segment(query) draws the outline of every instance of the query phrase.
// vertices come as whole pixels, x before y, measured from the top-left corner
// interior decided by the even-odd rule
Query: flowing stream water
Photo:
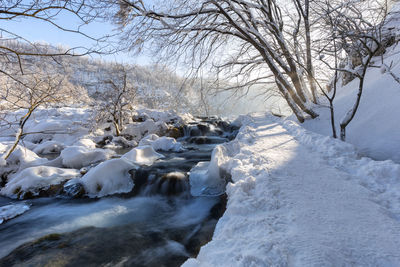
[[[134,174],[135,187],[131,193],[122,195],[93,199],[86,198],[72,199],[63,197],[41,198],[24,201],[31,206],[30,210],[20,216],[0,225],[0,266],[180,266],[187,258],[196,256],[201,246],[207,243],[211,238],[217,222],[225,210],[226,196],[194,197],[190,195],[187,174],[194,165],[201,161],[210,161],[211,153],[216,144],[225,142],[235,137],[236,129],[223,121],[204,118],[184,128],[185,135],[180,140],[186,148],[184,152],[160,152],[166,156],[149,167],[143,167]],[[0,206],[21,202],[0,197]]]

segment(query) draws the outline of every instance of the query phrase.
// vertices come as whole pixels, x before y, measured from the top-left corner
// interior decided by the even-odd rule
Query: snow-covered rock
[[[153,147],[154,150],[169,151],[180,152],[184,150],[184,149],[181,143],[176,141],[174,138],[170,137],[164,137],[166,136],[160,137],[155,134],[150,134],[145,137],[139,142],[139,146],[149,145]]]
[[[213,151],[211,161],[209,162],[200,162],[194,167],[190,171],[189,182],[190,180],[191,194],[194,196],[211,196],[220,195],[224,193],[226,184],[229,179],[229,175],[226,170],[226,164],[229,160],[229,157],[227,155],[227,150],[225,146],[217,146]]]
[[[110,158],[114,153],[113,151],[109,150],[99,149],[95,148],[95,149],[84,147],[86,146],[71,146],[66,148],[61,152],[60,156],[62,160],[63,165],[67,167],[79,169],[83,167],[88,166],[91,164],[101,162],[106,160]]]
[[[95,149],[96,147],[96,143],[92,140],[87,138],[84,138],[80,139],[72,145],[77,146],[81,146],[91,149]]]
[[[20,215],[24,213],[30,209],[30,207],[28,204],[22,203],[14,203],[16,204],[12,204],[3,206],[0,207],[0,224],[1,224],[5,221],[9,220]]]
[[[157,159],[164,158],[163,154],[158,153],[150,146],[140,146],[133,149],[122,156],[122,158],[127,160],[133,163],[143,165],[150,165],[154,163]]]
[[[123,130],[123,134],[127,134],[133,136],[137,140],[138,140],[142,139],[144,135],[151,134],[161,134],[166,131],[168,127],[166,123],[162,121],[155,121],[151,119],[147,119],[146,121],[140,123],[136,123],[127,125],[125,129]]]
[[[119,193],[126,193],[131,191],[134,187],[134,183],[129,172],[130,170],[138,168],[137,166],[125,158],[121,158],[119,159],[112,159],[101,163],[95,167],[89,170],[89,172],[82,177],[81,180],[89,197],[102,197],[108,195]]]
[[[39,194],[40,190],[46,189],[52,185],[56,185],[61,183],[69,179],[76,177],[80,175],[78,170],[72,169],[67,169],[45,166],[36,166],[27,168],[10,177],[5,187],[0,190],[0,194],[8,197],[17,198],[28,192],[35,196]]]
[[[46,155],[44,154],[59,153],[64,147],[64,145],[62,143],[54,141],[47,141],[45,142],[40,144],[36,146],[33,150],[36,154],[41,154]]]
[[[175,111],[170,110],[168,111],[164,111],[152,109],[143,108],[136,110],[136,112],[138,117],[147,119],[151,119],[155,121],[161,121],[167,123],[175,122],[184,123],[189,121],[193,121],[194,118],[189,113],[181,114],[178,115]]]
[[[10,167],[14,166],[21,169],[33,166],[45,164],[48,160],[44,158],[39,157],[36,153],[32,151],[27,148],[20,145],[17,145],[17,146],[7,160],[7,165]],[[4,155],[12,145],[11,143],[5,144],[0,143],[0,157],[3,157]]]

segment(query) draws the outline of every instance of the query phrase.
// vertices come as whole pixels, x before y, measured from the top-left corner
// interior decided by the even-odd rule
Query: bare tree
[[[310,21],[308,20],[310,1],[296,0],[285,1],[267,0],[210,0],[194,1],[190,0],[172,1],[154,1],[147,3],[140,1],[116,0],[103,0],[108,4],[118,4],[119,8],[114,17],[124,31],[123,41],[133,49],[139,49],[148,43],[163,56],[176,59],[189,64],[195,69],[206,66],[215,68],[215,73],[230,73],[231,80],[238,81],[241,86],[246,85],[250,86],[262,84],[267,85],[274,83],[300,122],[308,115],[314,118],[318,116],[312,109],[312,101],[316,102],[315,84],[313,79],[309,77],[313,72],[311,49]],[[304,62],[309,72],[304,71],[298,64],[299,58]],[[302,49],[305,42],[307,49]],[[286,18],[292,18],[291,22]]]
[[[33,0],[15,0],[11,1],[3,1],[0,10],[0,21],[11,21],[23,19],[41,21],[51,25],[57,30],[65,32],[72,33],[82,36],[92,41],[93,47],[86,47],[82,46],[55,50],[48,50],[49,47],[45,47],[32,42],[15,32],[13,32],[4,27],[0,27],[1,38],[0,39],[0,57],[2,57],[2,62],[18,63],[21,72],[23,73],[24,59],[31,57],[51,57],[55,59],[59,56],[78,56],[96,53],[108,53],[113,52],[106,42],[110,36],[106,35],[95,37],[91,36],[84,32],[84,26],[98,19],[100,15],[96,1],[74,0],[63,1],[59,0],[43,0],[39,1]],[[71,19],[75,19],[76,23],[72,24],[64,20],[57,20],[63,15],[68,15]],[[1,68],[0,72],[6,75],[9,74],[6,69]]]
[[[6,161],[23,137],[27,134],[24,128],[26,123],[30,118],[36,109],[40,107],[47,107],[51,105],[74,101],[74,99],[79,99],[83,100],[85,96],[81,89],[74,86],[69,83],[62,74],[58,74],[47,72],[43,66],[33,66],[24,74],[14,74],[10,76],[2,77],[1,82],[3,88],[0,92],[0,99],[1,103],[0,112],[0,123],[2,127],[13,127],[13,122],[7,118],[7,114],[11,111],[21,110],[24,111],[18,119],[18,128],[14,143],[2,157]]]
[[[329,63],[328,59],[323,60],[335,73],[334,86],[336,92],[337,72],[359,79],[357,96],[353,106],[347,112],[340,122],[340,137],[343,142],[346,138],[346,128],[353,119],[356,114],[361,101],[361,97],[363,92],[367,71],[375,57],[383,53],[387,42],[390,38],[384,28],[385,24],[385,20],[388,13],[388,2],[376,0],[362,1],[331,1],[325,0],[320,2],[321,14],[325,24],[329,29],[329,38],[332,45],[326,45],[321,49],[320,53],[333,57],[334,64]],[[340,59],[341,54],[345,55],[344,59]],[[337,64],[340,60],[342,64]],[[334,100],[327,97],[330,101]]]
[[[95,1],[87,0],[70,0],[66,1],[56,0],[14,0],[12,1],[3,1],[0,10],[0,21],[13,21],[23,19],[40,21],[52,25],[58,30],[83,36],[93,42],[93,46],[89,47],[55,48],[48,45],[33,43],[16,33],[9,30],[5,27],[0,27],[0,77],[2,84],[0,91],[1,100],[2,124],[12,125],[12,121],[6,121],[5,109],[10,110],[23,109],[27,112],[19,120],[19,127],[14,144],[3,157],[7,159],[16,147],[24,134],[24,127],[26,123],[37,108],[55,103],[59,104],[73,96],[72,91],[78,87],[69,85],[63,74],[48,70],[49,65],[40,67],[38,58],[49,58],[61,65],[61,57],[68,56],[80,56],[95,53],[109,53],[114,52],[108,48],[107,40],[109,36],[105,35],[97,38],[86,34],[83,30],[84,26],[100,17]],[[63,14],[74,18],[78,23],[72,24],[64,20],[58,20]]]
[[[96,93],[96,113],[97,121],[100,122],[111,120],[114,127],[116,136],[119,136],[123,127],[124,122],[129,120],[133,110],[133,102],[135,99],[137,93],[137,89],[128,78],[128,70],[122,65],[116,65],[114,68],[113,77],[104,80],[102,84],[106,85],[100,89],[102,90]]]

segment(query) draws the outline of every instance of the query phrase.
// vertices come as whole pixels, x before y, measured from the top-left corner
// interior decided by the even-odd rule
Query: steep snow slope
[[[400,166],[389,162],[381,169],[379,164],[368,159],[359,158],[351,145],[333,139],[309,132],[291,121],[281,121],[268,116],[259,115],[248,118],[235,141],[225,145],[225,159],[222,167],[231,172],[233,183],[227,185],[228,202],[226,212],[217,225],[212,241],[202,248],[197,258],[188,260],[183,266],[364,266],[400,266],[400,207],[400,190],[386,196],[386,189],[376,190],[381,178],[385,176],[385,183],[389,186],[400,188]]]
[[[371,67],[368,71],[366,77],[365,84],[359,108],[353,120],[347,128],[347,137],[346,141],[354,145],[358,148],[360,153],[378,160],[382,160],[391,159],[400,164],[400,126],[399,122],[400,114],[400,83],[393,78],[392,73],[400,79],[400,46],[397,42],[393,47],[388,48],[383,56],[384,64],[381,63],[382,57],[375,57],[373,65],[378,67]],[[337,98],[334,100],[337,132],[340,130],[339,123],[346,113],[354,104],[358,90],[359,81],[356,79],[338,90]],[[316,119],[304,123],[304,127],[313,131],[326,135],[332,135],[330,124],[330,116],[328,108],[319,108],[320,117]],[[400,35],[400,3],[397,3],[394,7],[391,14],[388,19],[386,26],[393,34]],[[385,67],[378,68],[383,65],[392,66],[390,71]]]

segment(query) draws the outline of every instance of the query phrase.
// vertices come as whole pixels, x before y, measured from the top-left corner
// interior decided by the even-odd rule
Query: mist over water
[[[211,115],[215,115],[229,117],[240,115],[243,115],[254,112],[262,112],[271,111],[277,114],[285,115],[289,115],[291,112],[283,98],[279,96],[273,96],[267,97],[266,89],[262,88],[253,88],[247,92],[244,90],[236,93],[232,91],[217,92],[219,93],[208,96],[209,102],[211,106],[209,111]]]

